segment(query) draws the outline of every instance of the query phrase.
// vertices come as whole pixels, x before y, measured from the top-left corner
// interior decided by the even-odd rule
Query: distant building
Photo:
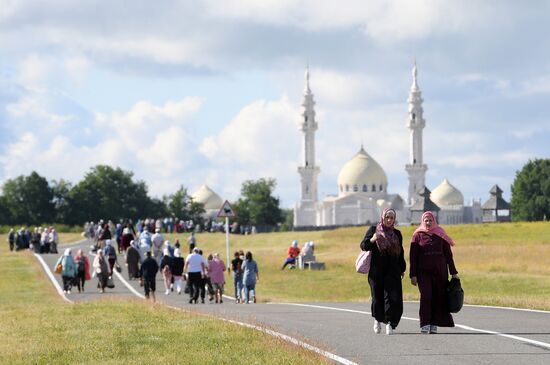
[[[423,144],[422,133],[426,123],[423,117],[422,94],[417,82],[417,67],[415,62],[412,73],[413,80],[408,99],[408,117],[407,126],[410,130],[410,151],[409,160],[405,167],[409,181],[408,194],[406,202],[399,194],[388,194],[388,179],[383,169],[363,147],[341,168],[337,181],[337,195],[329,195],[321,201],[318,200],[318,177],[320,170],[315,161],[315,133],[318,128],[314,108],[315,104],[309,82],[310,78],[309,69],[306,69],[302,119],[300,129],[303,133],[303,160],[298,169],[300,176],[300,199],[296,204],[294,210],[294,227],[323,226],[358,225],[377,222],[383,209],[390,207],[396,210],[398,222],[418,224],[424,211],[429,210],[436,212],[439,223],[444,224],[477,223],[482,221],[482,209],[480,201],[472,201],[472,206],[465,206],[463,194],[446,179],[432,192],[425,186],[425,177],[428,167],[423,160]]]
[[[483,214],[483,222],[507,222],[511,221],[511,213],[510,204],[502,198],[502,190],[497,186],[499,185],[494,185],[489,192],[490,192],[491,196],[482,206]]]
[[[205,213],[204,216],[207,219],[216,219],[218,213],[224,203],[221,197],[209,187],[206,185],[202,185],[198,190],[194,192],[191,196],[195,202],[198,202],[204,204]]]

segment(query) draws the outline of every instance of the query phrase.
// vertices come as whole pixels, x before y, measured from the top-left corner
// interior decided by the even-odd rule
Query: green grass
[[[367,301],[371,298],[366,276],[355,273],[354,264],[366,227],[356,227],[314,232],[286,232],[245,236],[230,235],[231,256],[236,249],[251,250],[260,267],[260,281],[257,286],[258,298],[262,301]],[[462,279],[466,303],[505,306],[550,310],[550,224],[546,222],[512,223],[446,226],[447,233],[457,242],[453,249],[455,263]],[[298,239],[301,248],[304,242],[312,240],[316,243],[315,253],[317,260],[325,262],[327,270],[319,271],[279,270],[286,256],[286,251],[292,239]],[[198,244],[207,253],[218,251],[226,261],[225,235],[204,233],[197,235]],[[419,300],[418,289],[410,284],[407,273],[403,283],[405,300]],[[408,265],[409,242],[415,227],[400,227],[404,237],[405,257]],[[176,236],[185,247],[188,234],[180,234]],[[169,237],[174,242],[175,234]]]
[[[327,363],[315,354],[254,330],[223,322],[201,315],[168,309],[160,305],[153,305],[142,300],[100,300],[88,303],[68,304],[60,298],[45,277],[35,258],[28,253],[9,253],[4,246],[0,251],[0,324],[0,364],[150,364],[154,363],[167,364],[287,364],[291,363],[310,364]]]

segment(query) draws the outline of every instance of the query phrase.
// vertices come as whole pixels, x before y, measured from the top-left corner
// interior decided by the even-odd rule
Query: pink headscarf
[[[380,222],[376,226],[376,234],[377,238],[376,241],[378,249],[382,253],[388,253],[392,255],[398,255],[401,253],[401,249],[398,236],[395,234],[394,230],[395,220],[391,227],[384,224],[384,218],[388,212],[392,212],[395,218],[396,214],[395,209],[385,208],[381,216]]]
[[[413,233],[413,240],[416,240],[419,232],[422,232],[430,234],[434,234],[445,240],[447,242],[452,246],[456,245],[454,242],[438,224],[435,216],[431,211],[427,211],[423,213],[421,218],[420,225]],[[424,220],[427,216],[431,216],[433,222],[431,228],[429,229],[425,226]]]

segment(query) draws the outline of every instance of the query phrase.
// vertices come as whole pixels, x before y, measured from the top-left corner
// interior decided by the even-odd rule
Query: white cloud
[[[299,107],[290,102],[284,94],[278,101],[256,101],[244,107],[240,111],[218,134],[206,137],[199,146],[199,150],[209,161],[209,167],[208,172],[202,174],[208,184],[214,189],[218,186],[222,186],[221,195],[234,198],[238,195],[242,182],[249,179],[254,180],[265,177],[272,177],[277,179],[279,186],[283,188],[291,186],[295,177],[300,151],[300,132],[298,126],[300,115]],[[289,165],[289,161],[294,162],[293,166]]]
[[[534,79],[528,80],[521,83],[520,95],[527,96],[539,94],[550,94],[550,74],[546,74],[538,77]]]
[[[21,84],[30,87],[40,87],[44,85],[48,79],[53,68],[54,67],[53,62],[49,57],[45,57],[34,54],[30,54],[19,64],[19,73],[18,77]]]
[[[80,56],[70,57],[65,60],[65,68],[68,76],[76,85],[82,86],[86,78],[88,72],[92,65],[88,58]]]
[[[375,40],[382,42],[421,38],[448,33],[466,32],[483,25],[483,20],[489,15],[487,6],[480,4],[452,3],[433,0],[421,0],[412,2],[395,0],[379,1],[346,0],[337,2],[326,1],[306,0],[299,2],[289,0],[283,1],[271,0],[259,2],[252,0],[229,0],[221,3],[211,0],[206,2],[208,12],[216,17],[226,19],[242,20],[260,24],[270,24],[280,26],[292,26],[311,31],[322,31],[342,29],[362,28],[367,35]]]
[[[97,114],[92,126],[82,130],[90,130],[94,137],[88,145],[83,145],[72,132],[73,125],[62,123],[51,129],[51,118],[45,127],[35,132],[26,132],[7,145],[2,160],[4,178],[11,178],[35,170],[50,179],[64,178],[74,182],[78,182],[89,168],[98,164],[107,164],[135,172],[137,178],[147,181],[153,196],[173,192],[182,182],[182,174],[195,152],[189,142],[189,135],[192,128],[191,119],[201,106],[202,98],[191,97],[178,101],[171,101],[159,106],[146,101],[137,102],[127,113]],[[24,116],[16,112],[21,109],[12,107],[13,116],[20,118]],[[36,117],[49,117],[45,112]]]
[[[492,153],[485,153],[479,152],[469,153],[465,153],[461,155],[450,155],[433,158],[436,163],[443,165],[448,164],[455,167],[462,168],[493,168],[498,165],[505,166],[517,166],[526,162],[533,154],[525,150],[515,150],[515,151]]]

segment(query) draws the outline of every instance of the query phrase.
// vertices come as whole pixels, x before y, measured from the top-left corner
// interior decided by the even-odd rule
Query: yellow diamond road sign
[[[227,200],[225,202],[219,211],[217,215],[219,217],[235,217],[235,213],[233,209]]]

